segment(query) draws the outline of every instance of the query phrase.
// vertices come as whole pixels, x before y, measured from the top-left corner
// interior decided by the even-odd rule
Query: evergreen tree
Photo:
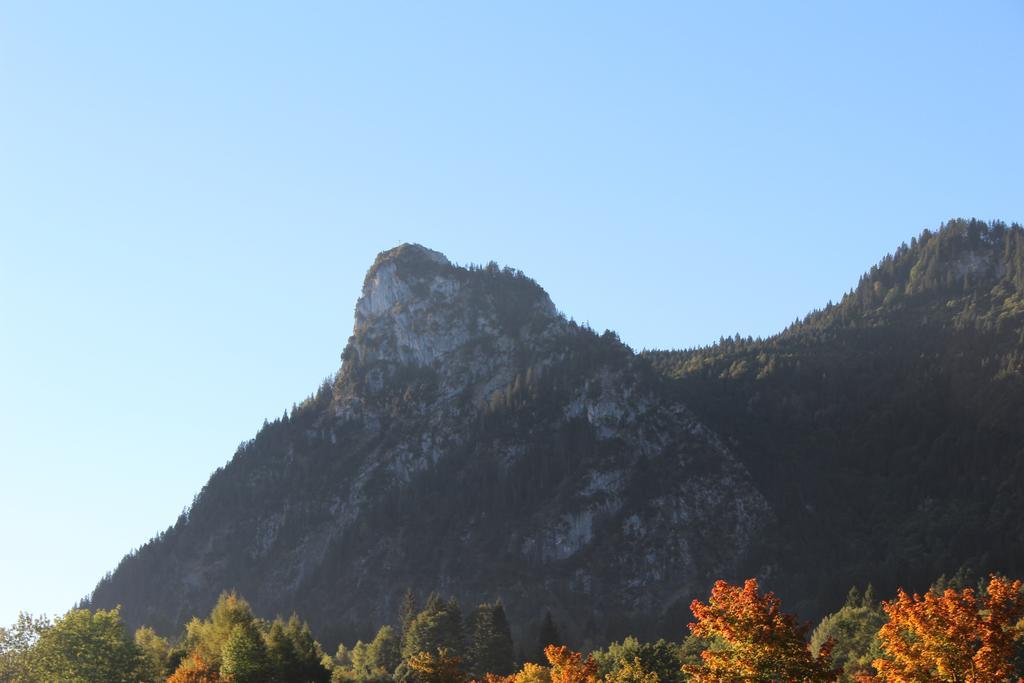
[[[389,624],[380,628],[374,639],[368,646],[368,659],[374,669],[379,672],[381,676],[391,676],[401,662],[401,643],[393,628]]]
[[[236,624],[224,645],[220,670],[222,676],[229,679],[234,683],[269,683],[271,679],[270,673],[271,669],[265,642],[254,622]]]
[[[341,668],[342,676],[345,680],[362,682],[376,680],[378,675],[371,660],[368,644],[359,639],[347,653],[345,665]]]
[[[265,637],[268,660],[276,681],[295,680],[295,670],[298,664],[298,658],[292,642],[285,633],[284,623],[280,619],[275,619]]]
[[[814,653],[831,640],[835,642],[832,651],[833,662],[841,669],[840,681],[853,683],[858,676],[871,674],[871,662],[881,655],[878,634],[879,629],[885,621],[885,616],[879,605],[874,602],[873,589],[870,585],[862,595],[855,587],[850,590],[845,604],[840,610],[823,618],[813,632],[811,638],[811,649]]]
[[[411,623],[418,613],[418,608],[416,596],[411,587],[406,589],[401,605],[399,617],[400,635],[403,643],[409,627]]]
[[[874,586],[869,582],[861,599],[861,607],[877,607],[877,601],[875,597]]]
[[[428,601],[425,609],[418,614],[411,622],[402,647],[402,657],[407,660],[419,652],[437,653],[440,648],[446,648],[451,656],[459,657],[464,649],[461,610],[457,601],[453,598],[446,602],[434,593]]]
[[[514,646],[509,625],[502,603],[498,602],[481,604],[474,613],[471,652],[472,670],[478,677],[488,673],[504,676],[512,673],[514,669]]]
[[[541,623],[538,638],[538,647],[534,661],[541,663],[546,662],[545,649],[550,645],[561,645],[561,637],[551,614],[550,610],[547,610]]]
[[[172,670],[169,670],[169,661],[170,647],[168,641],[160,636],[150,627],[144,626],[136,630],[134,637],[134,641],[140,653],[142,660],[140,668],[140,675],[142,683],[156,683],[165,679]]]
[[[330,671],[323,666],[324,653],[319,643],[314,640],[308,624],[300,620],[294,613],[286,623],[276,618],[267,637],[270,659],[275,671],[276,680],[283,683],[294,681],[304,683],[326,683],[330,677]]]
[[[444,602],[439,593],[435,591],[431,593],[428,597],[423,611],[430,612],[438,612],[443,608]]]
[[[255,618],[248,603],[234,592],[226,592],[221,594],[208,619],[193,618],[186,627],[186,645],[188,650],[199,655],[205,664],[216,669],[220,667],[222,654],[225,646],[237,625],[253,626]]]
[[[391,680],[402,661],[399,639],[393,628],[388,625],[381,627],[373,640],[369,644],[359,640],[350,650],[346,650],[343,645],[339,647],[337,659],[338,663],[333,678],[339,681],[357,681],[361,682]]]
[[[680,658],[679,646],[669,643],[663,639],[653,643],[648,642],[642,643],[635,637],[627,637],[620,643],[612,643],[604,650],[593,652],[592,656],[597,666],[598,676],[602,678],[628,678],[637,674],[637,665],[644,671],[656,674],[661,683],[683,683],[683,678],[680,669],[683,663]],[[628,672],[620,675],[619,670],[629,668]],[[696,651],[699,660],[699,652],[705,648],[701,647]]]

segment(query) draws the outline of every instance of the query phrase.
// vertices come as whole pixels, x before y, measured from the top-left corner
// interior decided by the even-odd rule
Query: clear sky
[[[731,333],[767,335],[848,290],[872,263],[922,230],[956,215],[1024,221],[1024,59],[1024,5],[1018,0],[966,2],[642,2],[64,3],[0,0],[0,570],[0,623],[11,623],[20,609],[55,614],[67,609],[129,550],[172,523],[205,481],[261,423],[307,395],[337,367],[364,272],[377,252],[404,241],[422,242],[461,263],[495,261],[520,268],[544,285],[563,312],[600,330],[613,328],[634,348],[699,346]]]

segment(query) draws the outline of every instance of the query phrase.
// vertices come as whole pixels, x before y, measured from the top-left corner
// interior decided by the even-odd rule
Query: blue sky
[[[700,346],[728,333],[768,335],[847,290],[870,265],[924,228],[958,215],[1024,221],[1024,71],[1020,49],[1024,9],[1020,2],[701,3],[102,3],[7,2],[0,3],[0,515],[0,623],[11,623],[19,610],[61,614],[128,551],[171,523],[208,477],[264,421],[304,397],[337,368],[364,272],[377,252],[404,241],[422,242],[461,263],[495,261],[520,268],[540,282],[567,315],[619,333],[634,348]]]

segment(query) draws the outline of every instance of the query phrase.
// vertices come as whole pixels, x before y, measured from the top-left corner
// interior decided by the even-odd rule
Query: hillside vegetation
[[[815,606],[840,594],[849,584],[870,582],[891,592],[899,584],[925,586],[932,576],[964,566],[1020,572],[1024,567],[1024,232],[1019,226],[955,219],[934,232],[927,231],[875,265],[841,301],[813,313],[765,341],[727,337],[709,348],[644,354],[659,371],[675,380],[676,395],[731,444],[769,499],[782,528],[778,551],[786,571],[772,580],[782,591],[805,596],[801,608],[812,614]]]

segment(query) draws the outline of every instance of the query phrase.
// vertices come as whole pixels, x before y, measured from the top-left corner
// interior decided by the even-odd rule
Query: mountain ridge
[[[520,631],[551,609],[569,634],[596,637],[618,618],[642,628],[649,615],[685,597],[716,576],[750,566],[762,531],[772,526],[772,514],[734,454],[684,406],[661,396],[665,384],[611,333],[599,336],[561,317],[544,290],[520,272],[494,266],[461,268],[421,246],[404,245],[380,254],[367,274],[339,374],[292,414],[270,424],[209,480],[190,510],[171,530],[130,557],[92,593],[91,604],[123,603],[126,620],[174,631],[189,614],[203,611],[226,586],[242,591],[258,610],[300,611],[329,639],[363,635],[368,624],[390,620],[405,587],[452,592],[471,603],[501,595]],[[611,552],[611,545],[637,548],[632,556]]]
[[[840,302],[812,313],[777,335],[761,340],[732,338],[702,349],[645,353],[644,357],[676,383],[677,397],[691,404],[700,418],[729,438],[773,502],[781,522],[806,541],[802,546],[843,558],[828,577],[805,570],[813,560],[799,543],[787,550],[795,556],[789,580],[780,587],[819,603],[855,584],[872,583],[890,593],[899,585],[924,588],[931,577],[967,566],[977,570],[1021,571],[1023,530],[1009,519],[1022,510],[1016,489],[1024,485],[1020,444],[1024,434],[1024,232],[1019,225],[956,219],[905,244],[872,268]],[[842,534],[830,532],[828,519],[841,520]],[[805,604],[804,611],[817,616],[819,611]]]
[[[522,642],[545,609],[552,609],[570,639],[593,643],[625,635],[678,635],[689,599],[704,594],[713,579],[756,575],[790,595],[804,595],[795,608],[806,616],[819,616],[852,585],[872,581],[885,590],[952,572],[965,563],[1019,573],[1022,530],[1011,520],[1024,506],[1008,487],[1024,481],[1013,445],[1019,433],[1024,326],[1024,234],[1019,226],[958,220],[923,234],[874,266],[844,298],[765,340],[730,338],[708,348],[634,353],[611,332],[599,335],[564,318],[538,284],[512,268],[455,266],[440,253],[409,243],[381,253],[367,273],[340,371],[294,412],[268,425],[211,478],[186,515],[101,581],[88,603],[96,607],[124,603],[126,620],[173,632],[189,614],[204,612],[224,588],[238,588],[265,614],[299,609],[326,641],[366,636],[373,624],[393,621],[404,588],[451,592],[468,603],[502,597]],[[959,452],[988,453],[972,472]],[[1008,469],[1001,488],[990,485],[999,466]],[[984,427],[996,435],[966,436]],[[1001,369],[980,375],[974,365]]]

